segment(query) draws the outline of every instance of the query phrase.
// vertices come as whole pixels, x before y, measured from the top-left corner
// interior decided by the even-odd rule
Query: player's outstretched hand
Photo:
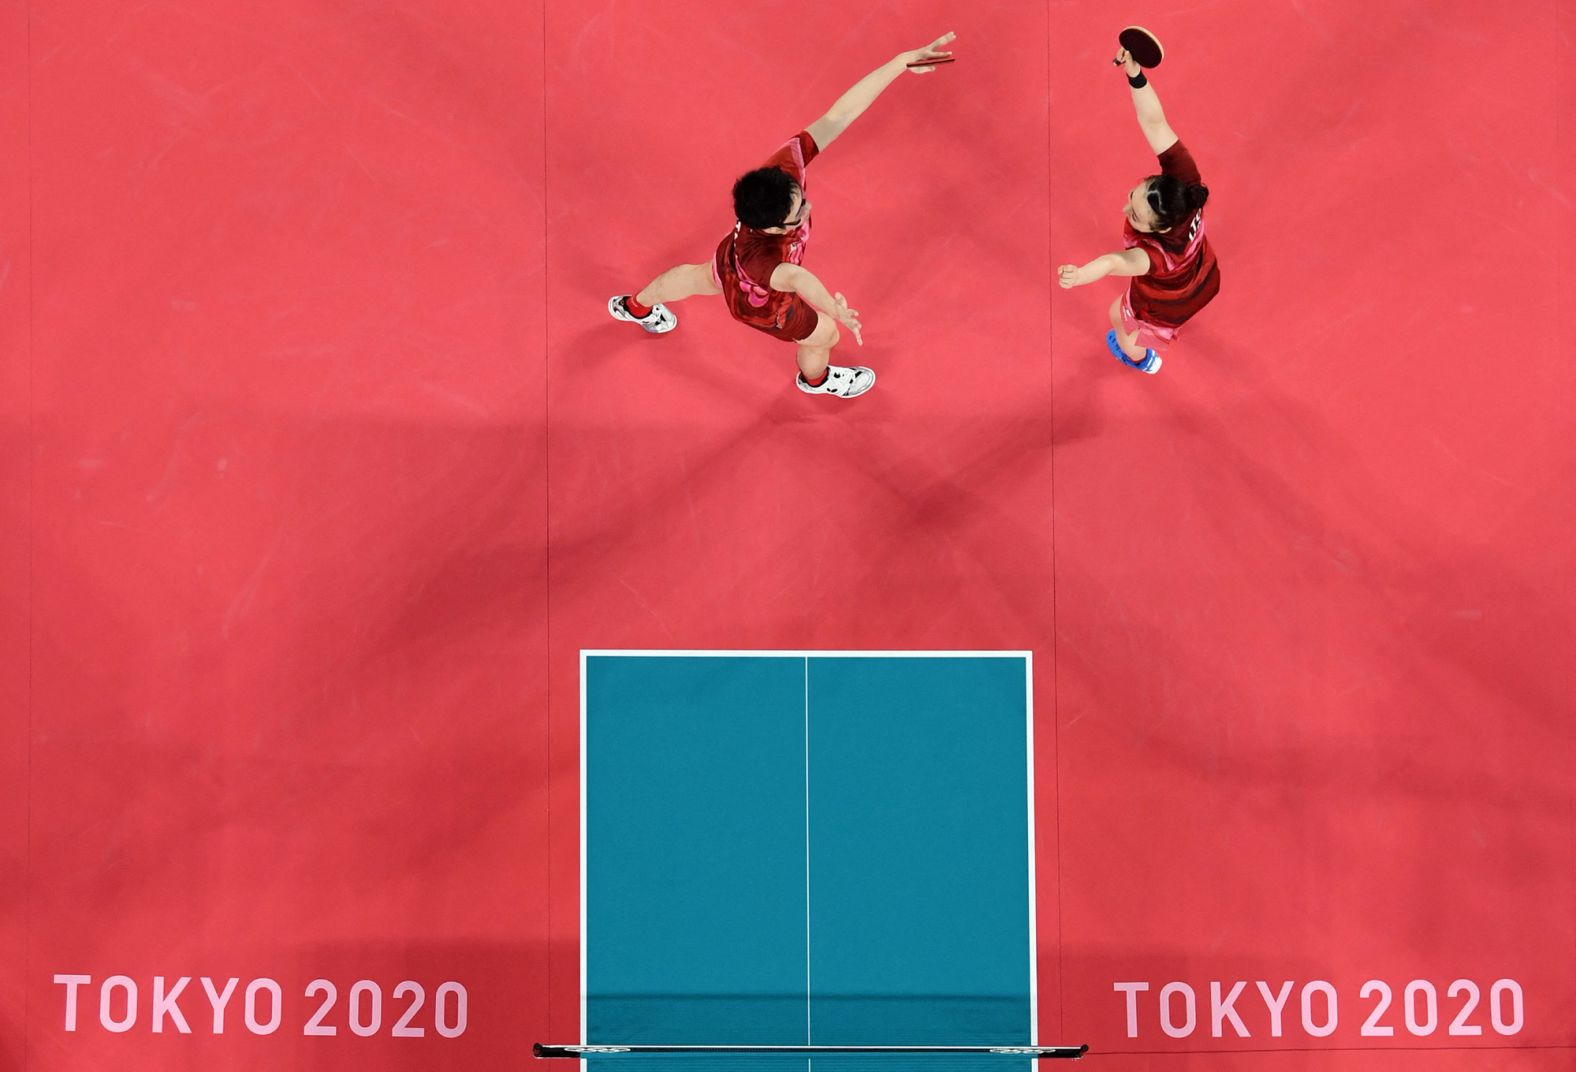
[[[1059,267],[1059,284],[1064,289],[1069,289],[1081,285],[1085,281],[1081,278],[1079,266],[1068,264]]]
[[[926,74],[936,69],[936,62],[951,58],[952,53],[944,47],[956,39],[956,33],[948,32],[922,48],[902,53],[898,58],[905,64],[906,69],[915,74]],[[923,66],[914,66],[914,64],[930,64]]]
[[[858,318],[859,314],[857,310],[849,308],[845,295],[839,292],[834,294],[834,318],[843,326],[849,329],[853,334],[858,345],[862,346],[861,324]]]
[[[1118,52],[1113,62],[1121,68],[1126,76],[1130,78],[1138,75],[1143,70],[1140,66],[1132,57],[1126,48],[1121,48]]]

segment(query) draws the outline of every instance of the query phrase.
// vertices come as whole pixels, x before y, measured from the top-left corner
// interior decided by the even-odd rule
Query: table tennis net
[[[656,1044],[537,1043],[533,1047],[534,1057],[584,1059],[605,1063],[607,1072],[634,1072],[637,1065],[652,1072],[722,1072],[733,1067],[758,1072],[803,1069],[810,1060],[820,1072],[891,1072],[912,1067],[917,1072],[1009,1072],[1037,1059],[1072,1059],[1085,1055],[1088,1045],[1033,1045],[1003,1042],[999,1044],[827,1046],[810,1045]]]

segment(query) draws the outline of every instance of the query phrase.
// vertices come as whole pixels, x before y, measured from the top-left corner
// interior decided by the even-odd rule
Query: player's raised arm
[[[1134,248],[1104,255],[1082,266],[1062,265],[1058,270],[1059,285],[1064,289],[1085,285],[1108,276],[1132,277],[1146,275],[1151,269],[1151,263],[1148,255],[1143,249]]]
[[[819,149],[824,150],[856,119],[863,114],[879,95],[906,70],[920,75],[935,70],[934,66],[908,67],[913,63],[934,63],[952,56],[944,47],[955,39],[955,34],[949,32],[927,46],[902,53],[864,77],[839,98],[826,113],[807,128]]]
[[[1180,139],[1168,123],[1154,87],[1148,83],[1147,74],[1124,48],[1118,54],[1116,58],[1129,80],[1130,90],[1139,124],[1151,148],[1157,156],[1167,150]]]

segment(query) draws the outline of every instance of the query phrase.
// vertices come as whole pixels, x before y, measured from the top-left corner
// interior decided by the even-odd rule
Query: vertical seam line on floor
[[[22,1066],[25,1071],[30,1063],[30,1005],[33,937],[32,928],[32,837],[34,710],[34,561],[37,446],[34,383],[34,305],[36,265],[34,255],[33,71],[31,29],[31,2],[25,8],[26,137],[27,257],[28,287],[27,292],[28,446],[27,475],[27,730],[26,749],[23,943],[24,947],[23,999],[23,1039]]]
[[[1056,1026],[1058,1037],[1065,1031],[1062,907],[1062,847],[1060,797],[1060,774],[1062,755],[1059,737],[1059,696],[1060,674],[1058,643],[1055,492],[1056,488],[1056,426],[1054,344],[1054,295],[1056,290],[1053,227],[1053,162],[1051,112],[1052,103],[1052,67],[1050,54],[1052,9],[1051,0],[1046,0],[1046,94],[1045,98],[1047,221],[1047,364],[1049,371],[1049,410],[1051,414],[1049,520],[1052,625],[1051,646],[1053,752],[1053,806],[1055,817],[1055,881],[1058,1016]]]
[[[543,386],[543,522],[544,570],[543,579],[545,666],[544,714],[547,734],[546,855],[547,931],[543,957],[547,985],[546,1028],[553,1030],[553,937],[555,838],[553,818],[553,788],[557,783],[554,768],[553,728],[555,720],[552,685],[554,666],[551,623],[551,488],[549,391],[550,381],[548,275],[548,68],[547,41],[548,23],[547,0],[541,0],[542,14],[538,47],[541,51],[541,101],[542,123],[541,192],[540,203],[542,216],[541,283]],[[586,979],[577,977],[575,993],[584,993]],[[579,933],[579,913],[577,909],[577,940],[583,943],[586,937]],[[577,822],[585,822],[576,803]],[[583,756],[576,755],[576,764],[583,763]],[[586,876],[579,874],[576,881],[583,883]],[[576,958],[577,973],[582,955]],[[576,672],[580,673],[577,651]],[[577,1030],[584,1032],[583,1022]],[[577,830],[577,839],[584,835]]]

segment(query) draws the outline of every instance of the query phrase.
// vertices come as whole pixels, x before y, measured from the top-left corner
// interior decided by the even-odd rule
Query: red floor
[[[1086,1042],[1113,1069],[1569,1069],[1576,1057],[1576,730],[1572,727],[1573,367],[1564,358],[1570,235],[1571,13],[1567,4],[1280,2],[1037,3],[621,7],[573,0],[386,5],[185,1],[140,5],[0,3],[0,848],[0,1070],[523,1068],[530,1041],[578,1034],[577,652],[586,648],[1032,648],[1037,676],[1042,1039]],[[789,350],[732,324],[714,298],[679,304],[680,330],[655,340],[606,318],[604,301],[677,261],[704,259],[730,223],[726,187],[887,55],[950,29],[960,63],[929,78],[900,80],[811,170],[817,225],[807,265],[862,310],[877,389],[849,404],[794,392]],[[1225,287],[1152,379],[1119,368],[1102,346],[1113,282],[1062,293],[1052,270],[1117,246],[1120,196],[1153,166],[1109,58],[1113,30],[1129,20],[1156,28],[1169,50],[1155,85],[1213,189],[1207,216]],[[259,1035],[243,1015],[254,979],[280,986],[279,1028]],[[1165,1034],[1158,994],[1178,982],[1197,995],[1193,1030]],[[1334,1031],[1310,1033],[1299,1002],[1319,980],[1338,996]],[[1210,985],[1240,982],[1243,1029],[1212,1030]],[[1434,1028],[1409,1032],[1402,1005],[1414,979],[1438,989]],[[1489,987],[1507,978],[1524,994],[1520,1029],[1494,1029]],[[469,994],[465,1032],[443,1038],[436,990],[454,980]],[[351,988],[375,982],[384,1014],[368,1038],[353,1032]],[[154,980],[191,979],[176,1003],[192,1033],[152,1014]],[[218,1034],[201,978],[239,979]],[[1292,985],[1276,1038],[1256,982]],[[75,1031],[59,976],[81,975]],[[1121,983],[1142,983],[1130,1038]]]

